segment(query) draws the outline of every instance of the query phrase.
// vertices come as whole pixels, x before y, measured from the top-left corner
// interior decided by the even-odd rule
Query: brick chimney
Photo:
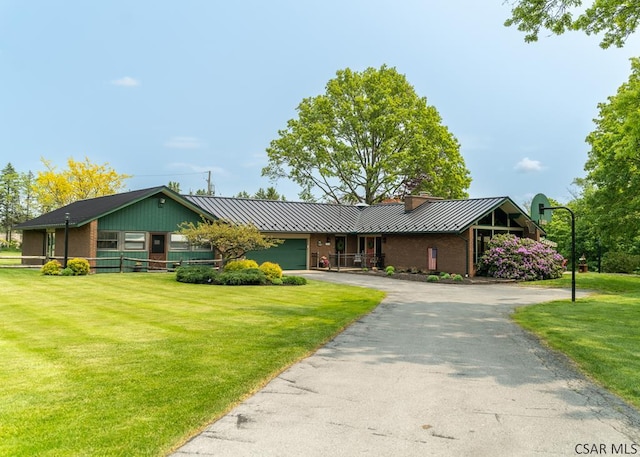
[[[405,203],[405,212],[410,212],[423,204],[427,202],[437,201],[444,199],[441,197],[437,197],[431,196],[424,192],[422,192],[417,195],[409,195],[405,196],[404,205]]]

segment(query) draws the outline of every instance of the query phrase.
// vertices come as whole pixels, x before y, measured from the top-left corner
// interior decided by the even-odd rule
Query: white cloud
[[[124,87],[135,87],[140,85],[139,81],[131,77],[127,76],[117,79],[111,81],[111,84],[114,85]]]
[[[532,160],[526,157],[521,160],[515,165],[514,169],[520,172],[526,172],[524,173],[533,172],[538,172],[543,170],[544,168],[541,162],[537,160]]]
[[[166,148],[177,149],[198,149],[202,147],[202,143],[198,139],[194,137],[182,136],[177,136],[171,138],[163,144]]]
[[[199,165],[191,163],[183,162],[174,162],[169,164],[168,163],[168,168],[173,169],[188,170],[195,173],[205,173],[211,171],[212,174],[224,176],[230,174],[226,169],[219,167],[215,166]]]

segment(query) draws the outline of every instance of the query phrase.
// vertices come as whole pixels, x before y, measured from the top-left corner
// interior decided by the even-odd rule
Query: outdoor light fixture
[[[165,202],[165,198],[159,198],[158,203],[158,207],[162,208],[164,206]]]
[[[69,213],[65,213],[65,232],[64,253],[64,259],[63,268],[67,268],[68,252],[68,243],[69,221]]]

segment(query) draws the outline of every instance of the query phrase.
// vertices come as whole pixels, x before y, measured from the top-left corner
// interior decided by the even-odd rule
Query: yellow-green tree
[[[67,169],[60,171],[49,161],[43,158],[41,160],[45,167],[45,171],[38,171],[33,187],[33,192],[41,208],[45,212],[64,206],[75,201],[114,194],[122,190],[124,186],[124,180],[131,176],[118,173],[106,163],[101,165],[95,164],[85,157],[85,161],[75,161],[72,157],[67,160]]]
[[[187,222],[180,224],[180,233],[186,236],[190,243],[195,245],[208,246],[218,252],[222,256],[223,265],[230,260],[242,258],[248,251],[263,250],[280,244],[284,241],[264,236],[255,225],[236,223],[226,220],[220,219],[212,222],[207,220],[196,223]]]

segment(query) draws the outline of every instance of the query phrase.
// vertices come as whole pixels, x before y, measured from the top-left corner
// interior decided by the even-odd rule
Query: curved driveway
[[[307,271],[306,277],[384,289],[388,294],[382,304],[314,354],[281,373],[264,388],[172,454],[176,457],[197,456],[420,456],[525,456],[640,455],[640,414],[573,371],[564,359],[545,349],[508,319],[515,306],[569,297],[571,292],[504,285],[457,285],[422,283],[359,275]]]

